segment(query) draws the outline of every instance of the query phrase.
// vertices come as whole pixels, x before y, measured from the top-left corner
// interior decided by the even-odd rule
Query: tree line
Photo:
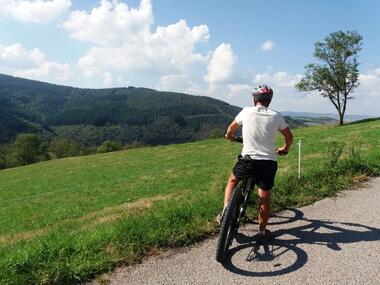
[[[15,141],[11,144],[4,144],[0,145],[0,170],[19,166],[23,166],[43,161],[68,157],[88,155],[99,153],[104,153],[126,149],[137,148],[143,146],[140,142],[135,142],[128,144],[123,144],[117,141],[107,140],[98,146],[86,147],[72,140],[64,139],[56,137],[47,142],[37,134],[27,133],[25,134],[18,134]]]

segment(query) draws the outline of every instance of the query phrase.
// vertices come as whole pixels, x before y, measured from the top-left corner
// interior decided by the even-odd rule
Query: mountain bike
[[[244,177],[240,180],[238,184],[234,189],[232,193],[227,206],[223,213],[221,218],[220,229],[216,253],[216,260],[222,263],[225,259],[230,246],[231,246],[234,236],[237,232],[240,224],[243,219],[245,218],[249,219],[245,215],[248,204],[250,197],[251,192],[254,187],[254,178],[249,175],[244,175]],[[247,166],[250,160],[253,160],[248,156],[241,158],[248,161],[244,164]],[[243,141],[241,137],[234,137],[234,141],[242,143]],[[283,152],[278,155],[286,155],[288,152]]]

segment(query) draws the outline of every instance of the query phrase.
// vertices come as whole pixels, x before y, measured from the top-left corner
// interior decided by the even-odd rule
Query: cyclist
[[[243,147],[242,152],[230,175],[225,189],[224,202],[224,208],[222,214],[218,214],[217,221],[219,224],[233,190],[239,181],[246,174],[252,174],[254,178],[254,183],[258,186],[259,206],[259,228],[258,239],[265,239],[270,238],[271,234],[266,228],[270,212],[270,190],[273,189],[275,176],[277,170],[276,153],[280,155],[287,154],[291,145],[293,140],[293,136],[282,115],[274,110],[268,108],[273,96],[273,90],[266,85],[259,85],[252,93],[254,106],[243,108],[229,126],[225,136],[227,140],[232,141],[235,131],[242,125]],[[284,138],[284,145],[276,150],[275,145],[276,135],[279,130]]]

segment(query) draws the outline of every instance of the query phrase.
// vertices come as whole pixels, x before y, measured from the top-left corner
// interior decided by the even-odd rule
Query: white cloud
[[[71,0],[0,0],[0,4],[1,8],[0,14],[4,14],[12,17],[20,21],[41,23],[45,23],[54,20],[67,12],[71,6]]]
[[[211,85],[206,94],[209,96],[223,100],[228,102],[228,103],[240,106],[247,106],[252,105],[252,99],[251,92],[258,84],[266,84],[273,88],[274,92],[274,98],[271,106],[279,110],[286,110],[284,109],[296,110],[306,106],[305,102],[311,99],[304,94],[297,91],[293,86],[301,79],[301,75],[297,74],[291,74],[283,71],[273,72],[268,71],[268,72],[252,74],[247,78],[240,77],[238,83],[236,80],[232,79],[228,82]],[[299,105],[301,101],[303,104]]]
[[[380,99],[380,68],[375,69],[367,71],[366,73],[360,74],[359,78],[359,82],[360,84],[358,88],[358,92],[365,94],[364,96],[375,97],[376,97]]]
[[[272,107],[279,110],[286,110],[328,113],[336,113],[335,109],[328,99],[324,98],[317,93],[319,92],[301,92],[295,89],[295,85],[303,76],[299,74],[293,74],[282,71],[272,73],[268,72],[256,74],[252,82],[254,86],[260,83],[265,83],[272,87],[274,91],[274,96],[272,104]],[[355,96],[355,100],[350,100],[347,105],[347,114],[380,115],[378,108],[380,105],[380,68],[376,69],[370,70],[359,75],[359,87],[351,94]]]
[[[336,113],[335,109],[328,99],[322,97],[316,92],[301,92],[296,90],[295,86],[302,78],[302,74],[294,74],[284,71],[273,71],[270,69],[267,71],[250,75],[251,79],[239,83],[229,82],[228,84],[222,85],[208,93],[210,96],[227,101],[229,103],[241,106],[247,106],[252,104],[251,90],[259,84],[266,84],[273,88],[274,95],[271,107],[277,110],[285,110],[324,113]],[[355,99],[348,102],[347,114],[366,114],[379,116],[378,106],[380,106],[380,68],[361,73],[359,77],[360,86],[354,92]]]
[[[227,87],[231,94],[250,94],[250,93],[252,90],[252,86],[247,84],[228,84]]]
[[[1,65],[0,72],[11,73],[16,76],[24,77],[32,79],[59,81],[67,81],[72,75],[69,64],[62,64],[55,62],[45,60],[45,55],[37,48],[30,50],[27,49],[22,45],[18,43],[13,45],[5,46],[0,44],[0,63]]]
[[[103,84],[107,86],[111,86],[112,85],[114,81],[113,79],[113,75],[109,72],[105,72],[103,75]]]
[[[227,88],[226,89],[228,98],[233,100],[237,98],[240,100],[242,99],[240,98],[250,98],[251,93],[253,88],[253,86],[249,84],[245,84],[236,83],[232,84],[227,84]]]
[[[118,76],[116,80],[117,83],[119,84],[123,84],[124,82],[124,80],[122,76]],[[128,83],[128,82],[129,81],[125,82]]]
[[[89,13],[85,11],[75,11],[71,13],[68,19],[62,26],[71,32],[72,38],[104,46],[109,46],[120,45],[126,42],[140,41],[139,37],[143,37],[150,33],[150,26],[153,22],[152,6],[150,0],[141,0],[139,8],[129,8],[127,4],[119,1],[102,0],[99,6],[92,9]]]
[[[301,80],[302,76],[302,75],[298,74],[294,75],[283,71],[278,71],[280,72],[272,73],[267,72],[259,74],[261,73],[256,74],[255,78],[254,78],[253,82],[255,85],[262,84],[260,83],[265,84],[279,88],[283,89],[286,88],[294,88],[295,84],[296,84]]]
[[[0,62],[7,63],[5,62],[12,63],[14,66],[19,65],[27,65],[31,64],[33,65],[40,64],[44,62],[45,58],[43,54],[40,50],[36,48],[30,51],[26,49],[19,43],[8,46],[4,46],[0,44]]]
[[[315,94],[309,92],[305,93],[297,91],[294,86],[300,79],[302,75],[289,73],[282,71],[278,72],[271,72],[259,73],[252,75],[251,79],[241,80],[241,78],[237,84],[233,81],[215,85],[214,88],[207,91],[206,95],[223,100],[231,104],[239,106],[252,106],[253,102],[251,92],[258,84],[266,84],[273,88],[274,92],[274,96],[270,107],[276,110],[306,111],[304,112],[324,112],[326,113],[335,112],[330,102],[324,98]]]
[[[45,81],[53,80],[54,81],[58,80],[58,81],[62,82],[66,81],[71,78],[73,74],[70,69],[70,65],[66,63],[67,64],[62,64],[55,62],[45,62],[40,65],[34,68],[27,69],[15,71],[13,75],[17,76],[31,79],[35,79]]]
[[[276,110],[290,110],[295,111],[318,112],[334,112],[334,111],[329,102],[325,98],[309,92],[308,93],[300,92],[295,89],[295,84],[299,82],[302,77],[300,74],[293,74],[283,71],[273,72],[269,71],[262,73],[258,73],[254,75],[252,81],[247,86],[243,85],[239,88],[235,86],[236,93],[235,97],[230,97],[237,101],[242,105],[252,105],[252,99],[250,91],[259,84],[266,84],[272,88],[274,92],[274,97],[270,106]],[[251,86],[251,89],[247,89]],[[230,94],[234,94],[231,91]]]
[[[102,0],[99,6],[89,11],[75,11],[71,13],[68,19],[62,26],[71,33],[72,38],[95,45],[82,57],[78,60],[78,64],[85,76],[89,77],[103,74],[106,71],[117,71],[125,73],[139,72],[160,74],[170,74],[176,72],[183,73],[191,68],[194,63],[202,63],[207,62],[207,56],[196,52],[195,48],[198,43],[209,40],[208,27],[204,25],[189,27],[185,20],[181,20],[174,24],[157,27],[154,31],[152,27],[153,21],[152,5],[150,0],[142,0],[138,8],[131,8],[125,3],[119,1]]]
[[[156,89],[163,91],[169,91],[185,93],[189,94],[198,95],[204,93],[204,92],[201,87],[201,86],[193,82],[188,74],[174,74],[170,75],[166,75],[162,76],[161,77],[157,86],[156,85]]]
[[[217,98],[228,102],[232,104],[237,105],[244,106],[250,104],[252,101],[251,92],[253,87],[252,84],[238,83],[229,83],[231,84],[226,84],[226,86],[221,86],[218,91],[219,93],[224,94],[224,98],[223,98],[219,96]]]
[[[264,51],[269,51],[273,50],[273,49],[275,45],[276,44],[272,41],[268,40],[264,42],[261,45],[261,49]]]
[[[229,44],[222,43],[222,44],[218,46],[215,50],[213,54],[210,62],[208,66],[208,73],[204,79],[211,84],[216,83],[222,82],[228,80],[231,76],[233,72],[234,66],[236,61],[236,57],[233,52]]]
[[[380,107],[380,67],[375,69],[369,70],[359,75],[359,87],[355,89],[353,93],[354,99],[348,103],[347,111],[352,114],[362,114],[367,115],[380,116],[379,105]]]

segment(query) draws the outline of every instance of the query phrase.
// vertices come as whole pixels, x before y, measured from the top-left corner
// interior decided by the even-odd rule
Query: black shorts
[[[239,154],[238,160],[232,171],[235,177],[240,181],[245,175],[250,176],[254,178],[254,183],[263,190],[267,191],[272,189],[274,185],[274,181],[277,169],[277,162],[270,160],[253,160],[248,157],[243,157]]]

